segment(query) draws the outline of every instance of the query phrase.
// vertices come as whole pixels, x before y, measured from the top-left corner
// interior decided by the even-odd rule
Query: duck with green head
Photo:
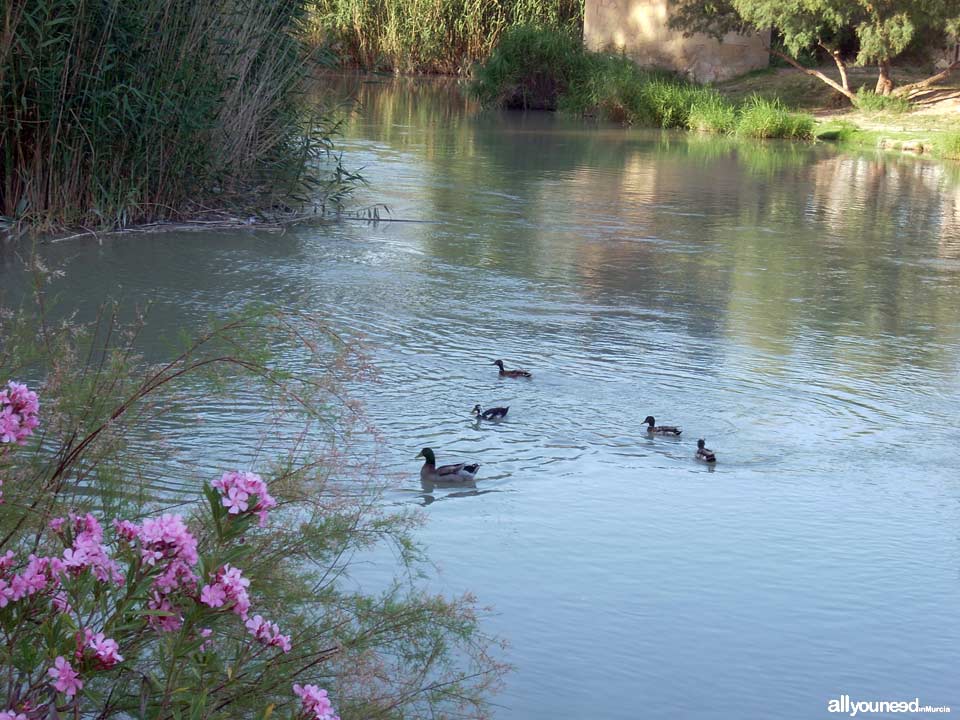
[[[421,469],[421,480],[432,483],[461,482],[469,482],[474,480],[480,466],[476,463],[472,464],[463,463],[446,465],[437,467],[434,451],[430,448],[423,448],[417,458],[423,458],[425,461]]]
[[[499,377],[516,378],[532,378],[532,374],[528,371],[520,369],[507,370],[504,368],[504,364],[502,360],[496,360],[492,362],[499,367]]]
[[[652,416],[647,416],[642,422],[647,425],[647,433],[650,434],[666,435],[679,436],[682,432],[681,428],[674,426],[657,426],[655,418]]]

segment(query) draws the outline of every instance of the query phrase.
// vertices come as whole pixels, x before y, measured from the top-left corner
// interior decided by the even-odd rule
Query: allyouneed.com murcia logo
[[[858,715],[889,713],[950,713],[952,709],[948,706],[941,706],[921,705],[919,698],[906,701],[853,701],[849,695],[842,695],[838,698],[829,699],[827,709],[829,713],[843,713],[853,717]]]

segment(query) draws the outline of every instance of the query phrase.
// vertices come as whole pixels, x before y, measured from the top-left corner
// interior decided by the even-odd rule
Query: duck
[[[476,415],[479,419],[487,420],[502,419],[507,413],[510,407],[498,407],[490,408],[486,410],[482,410],[481,405],[476,404],[470,414]]]
[[[425,461],[421,469],[420,477],[423,482],[433,483],[464,482],[470,482],[474,480],[480,466],[478,463],[469,464],[465,463],[453,464],[437,467],[434,451],[430,448],[423,448],[417,458],[423,458]]]
[[[702,438],[697,440],[697,446],[696,459],[709,463],[716,463],[716,458],[715,453],[711,450],[705,447],[705,440]]]
[[[647,432],[651,434],[657,434],[679,436],[682,432],[681,428],[673,426],[656,426],[656,422],[654,416],[647,416],[643,421],[643,423],[648,425]]]
[[[532,378],[532,374],[525,370],[520,369],[510,370],[505,370],[503,360],[496,360],[492,364],[499,366],[499,373],[500,377],[519,378]]]

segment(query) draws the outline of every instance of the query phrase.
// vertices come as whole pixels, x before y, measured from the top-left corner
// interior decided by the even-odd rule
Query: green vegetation
[[[944,157],[955,159],[960,159],[960,130],[949,132],[944,134],[940,140],[940,150]]]
[[[771,47],[771,53],[801,71],[820,80],[857,105],[860,99],[850,86],[848,60],[844,55],[844,43],[853,37],[857,50],[855,65],[873,65],[879,69],[874,92],[878,95],[891,95],[895,85],[891,72],[892,64],[922,42],[927,48],[936,43],[945,45],[949,36],[960,30],[960,7],[955,0],[889,0],[883,3],[859,0],[718,0],[706,4],[698,0],[671,0],[671,26],[688,34],[703,32],[719,38],[729,31],[764,31],[775,26],[780,40]],[[897,94],[906,97],[943,79],[960,66],[960,62],[955,62],[943,71],[899,88]],[[838,78],[834,79],[818,69],[803,65],[804,56],[816,51],[825,51],[836,66]]]
[[[641,68],[624,56],[590,52],[584,49],[577,39],[561,30],[518,27],[507,31],[487,62],[476,69],[472,90],[484,105],[512,108],[556,109],[574,114],[599,116],[620,123],[760,137],[811,138],[813,123],[812,118],[787,111],[779,102],[752,97],[739,108],[714,89],[700,86],[663,71]]]
[[[457,74],[466,72],[473,63],[485,59],[506,29],[525,25],[566,29],[578,35],[583,16],[583,0],[309,0],[307,36],[312,45],[329,49],[344,64],[371,70]]]
[[[788,112],[779,101],[772,101],[757,97],[753,97],[740,108],[736,129],[737,134],[747,137],[762,138],[808,139],[813,136],[814,122],[811,116]]]
[[[861,87],[856,94],[857,98],[856,105],[859,110],[866,112],[887,112],[897,114],[907,112],[911,109],[910,101],[902,97],[890,95],[881,95],[869,90],[865,87]]]
[[[415,513],[384,508],[378,470],[350,444],[370,432],[360,407],[345,399],[347,386],[371,378],[366,358],[315,317],[263,308],[249,309],[231,318],[215,320],[161,357],[143,357],[143,317],[128,326],[117,319],[122,309],[106,305],[87,326],[70,321],[74,309],[51,307],[51,284],[57,276],[32,259],[36,296],[19,307],[0,304],[0,383],[6,390],[8,378],[26,381],[40,396],[39,429],[21,445],[0,444],[0,554],[7,557],[3,580],[21,569],[29,554],[60,557],[66,544],[49,528],[51,518],[96,515],[105,531],[103,550],[128,567],[128,546],[116,540],[112,520],[152,521],[167,513],[183,516],[202,561],[190,560],[174,583],[143,586],[148,570],[127,574],[123,592],[73,571],[68,605],[51,614],[51,592],[13,600],[0,609],[6,639],[0,653],[13,681],[0,689],[0,707],[22,709],[34,699],[29,711],[57,715],[46,672],[57,655],[66,656],[82,673],[84,690],[65,707],[76,718],[243,718],[304,717],[291,686],[314,683],[330,690],[342,718],[484,717],[488,692],[505,670],[490,654],[497,646],[480,631],[475,603],[468,597],[446,598],[427,591],[418,581],[423,555],[410,536],[422,519]],[[184,460],[173,448],[210,447],[195,441],[197,402],[245,402],[253,397],[270,400],[261,423],[242,437],[229,438],[239,467]],[[250,614],[262,613],[293,641],[289,651],[253,646],[238,611],[202,601],[201,589],[228,562],[249,581]],[[260,473],[277,503],[263,523],[227,514],[208,484],[237,469]],[[398,564],[396,579],[385,578],[377,592],[361,592],[351,574],[353,557],[376,548]],[[79,659],[78,637],[91,628],[121,642],[122,663],[106,666]],[[155,610],[138,612],[150,598],[163,598]]]
[[[509,108],[555,110],[561,101],[577,88],[583,88],[591,77],[586,54],[579,39],[572,34],[561,30],[545,30],[527,24],[507,30],[487,61],[479,68],[472,88],[483,104]]]
[[[330,150],[331,122],[305,116],[297,94],[307,66],[299,36],[305,17],[304,1],[219,0],[194,4],[179,0],[98,0],[91,2],[52,0],[12,0],[6,3],[4,32],[0,34],[0,155],[3,165],[0,202],[0,223],[35,227],[76,226],[109,228],[212,211],[243,212],[283,202],[292,204],[337,191],[340,185],[317,162]]]

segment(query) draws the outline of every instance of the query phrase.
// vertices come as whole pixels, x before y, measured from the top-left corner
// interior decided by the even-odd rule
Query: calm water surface
[[[485,627],[508,638],[516,670],[500,698],[499,718],[828,718],[827,701],[844,693],[860,699],[913,699],[960,710],[960,485],[957,410],[960,400],[960,171],[908,159],[835,154],[827,148],[755,144],[589,126],[546,115],[480,114],[447,85],[399,81],[357,85],[361,107],[346,125],[345,158],[372,182],[364,199],[389,205],[393,223],[348,222],[275,236],[261,233],[162,235],[67,243],[44,251],[69,270],[58,289],[84,313],[106,297],[156,302],[149,330],[153,338],[256,299],[328,313],[337,327],[369,338],[381,383],[356,389],[384,436],[380,451],[393,505],[423,504],[430,521],[420,534],[440,572],[434,584],[448,591],[472,590],[496,611]],[[253,397],[247,405],[202,405],[203,427],[168,431],[201,464],[234,463],[246,421],[260,409]],[[424,491],[414,457],[422,446],[434,446],[440,461],[475,459],[483,464],[475,492]],[[648,414],[686,429],[680,440],[646,438],[639,422]],[[511,406],[506,422],[476,425],[468,411],[476,403]],[[533,369],[533,382],[500,381],[490,361]],[[702,435],[720,457],[715,472],[693,461],[694,441]],[[360,567],[357,581],[375,583],[387,575],[386,562]],[[197,476],[175,470],[157,483],[182,484]],[[16,286],[15,261],[7,259],[0,281]]]

